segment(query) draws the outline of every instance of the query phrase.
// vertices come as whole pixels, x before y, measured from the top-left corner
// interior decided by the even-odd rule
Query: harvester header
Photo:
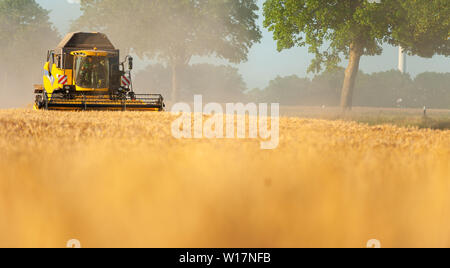
[[[36,97],[34,109],[61,110],[126,110],[149,111],[163,111],[165,106],[163,97],[159,94],[135,94],[133,87],[131,73],[133,66],[133,60],[132,56],[126,56],[124,61],[120,63],[120,53],[103,33],[95,33],[75,32],[67,35],[54,50],[48,51],[47,58],[44,68],[43,85],[36,85],[34,90]]]

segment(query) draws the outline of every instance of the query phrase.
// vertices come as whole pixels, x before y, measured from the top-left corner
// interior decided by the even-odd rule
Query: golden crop
[[[400,246],[427,246],[450,247],[450,131],[423,130],[390,126],[370,126],[349,122],[291,118],[282,118],[280,122],[280,146],[274,151],[262,151],[258,140],[177,140],[172,137],[170,124],[176,117],[167,113],[124,113],[94,112],[72,113],[19,110],[0,111],[0,247],[64,247],[68,239],[79,239],[83,247],[339,247],[364,247],[369,239],[379,239],[383,247]]]

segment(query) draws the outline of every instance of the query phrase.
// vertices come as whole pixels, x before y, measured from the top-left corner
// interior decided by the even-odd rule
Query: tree
[[[356,78],[358,73],[360,61],[363,55],[379,55],[382,51],[382,44],[386,42],[404,45],[405,49],[412,54],[426,55],[430,56],[436,53],[448,54],[448,4],[445,8],[445,0],[384,0],[379,3],[366,0],[267,0],[264,5],[265,22],[264,26],[274,33],[274,38],[277,42],[279,51],[297,46],[309,46],[309,51],[316,56],[308,70],[312,72],[320,72],[324,64],[327,70],[335,68],[341,60],[341,55],[345,56],[349,61],[345,74],[341,95],[341,105],[343,109],[351,109]],[[436,17],[433,19],[425,19],[426,16]],[[414,26],[416,19],[421,21]],[[426,9],[426,13],[422,13],[422,9]],[[429,44],[435,41],[437,45]],[[425,6],[432,1],[429,7]],[[439,25],[440,21],[445,23]]]
[[[417,97],[416,85],[408,74],[404,74],[397,70],[391,70],[382,72],[374,73],[369,75],[365,74],[359,75],[356,84],[359,89],[355,94],[355,102],[358,106],[379,107],[419,107],[415,104]]]
[[[0,48],[2,52],[0,55],[0,59],[3,64],[1,73],[3,82],[1,86],[10,89],[18,85],[14,85],[7,81],[15,79],[21,88],[23,83],[31,83],[25,88],[29,89],[32,83],[27,78],[38,79],[33,75],[41,73],[42,63],[47,51],[58,43],[58,34],[49,21],[49,11],[45,10],[33,0],[0,0]],[[21,96],[22,89],[15,93],[15,96]],[[24,81],[23,76],[24,72],[28,74]],[[29,94],[25,95],[31,98],[31,89]],[[17,74],[23,75],[20,80]]]
[[[414,81],[418,92],[417,98],[421,101],[419,105],[424,106],[431,108],[450,109],[450,73],[437,73],[428,72],[417,75]]]
[[[230,66],[219,66],[208,64],[194,64],[187,67],[179,79],[183,86],[179,88],[179,95],[183,98],[194,100],[191,97],[196,94],[200,94],[204,96],[204,101],[226,102],[242,100],[246,89],[246,85],[237,69]],[[170,75],[171,71],[167,68],[160,64],[148,65],[147,68],[137,73],[135,83],[136,87],[145,87],[157,92],[166,93],[165,91],[171,83]]]
[[[304,101],[310,85],[310,80],[306,78],[300,78],[295,75],[290,76],[282,77],[279,76],[274,79],[270,81],[268,86],[265,90],[266,101],[275,102],[286,105],[293,105],[297,104],[302,101]]]
[[[204,96],[204,101],[215,102],[236,102],[242,100],[244,97],[244,93],[247,87],[238,69],[230,66],[224,65],[219,66],[208,64],[195,64],[190,66],[183,77],[183,82],[186,88],[185,93],[186,91],[185,97],[188,98],[196,94],[200,94]]]
[[[137,72],[133,81],[133,85],[139,90],[144,89],[151,92],[157,92],[162,95],[166,97],[170,93],[171,79],[171,74],[169,69],[165,66],[161,64],[153,64],[146,66],[146,68]]]
[[[345,69],[340,67],[336,67],[338,68],[329,69],[319,74],[315,75],[311,82],[310,89],[311,94],[310,99],[310,105],[329,106],[334,106],[339,105],[342,86],[345,76]]]
[[[160,60],[170,67],[172,74],[172,100],[176,100],[179,80],[178,73],[189,64],[193,56],[215,56],[236,63],[246,61],[248,52],[252,45],[261,39],[261,33],[256,23],[258,7],[255,0],[155,0],[151,1],[141,0],[124,1],[120,0],[81,0],[83,14],[74,24],[73,29],[84,29],[104,31],[108,34],[123,47],[143,58]]]

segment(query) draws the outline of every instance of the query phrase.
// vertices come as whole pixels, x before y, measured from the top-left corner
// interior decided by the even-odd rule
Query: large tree
[[[42,73],[43,60],[45,60],[46,51],[56,46],[58,39],[58,34],[49,21],[48,11],[44,9],[33,0],[0,0],[0,49],[3,51],[0,55],[0,61],[3,63],[0,72],[2,81],[0,85],[3,89],[1,91],[9,96],[14,96],[18,98],[22,94],[27,97],[31,97],[31,84],[26,87],[22,83],[33,83],[28,78],[38,79],[38,74]],[[20,91],[11,92],[12,88],[20,87]],[[24,93],[29,91],[29,94]]]
[[[255,0],[151,0],[132,0],[128,1],[118,0],[81,0],[81,6],[83,14],[74,24],[73,29],[85,29],[103,31],[110,35],[112,39],[125,48],[143,58],[160,60],[168,65],[172,72],[172,100],[177,99],[178,83],[178,72],[188,65],[193,56],[214,56],[235,63],[246,61],[249,50],[253,44],[261,39],[261,33],[256,23],[258,7]]]
[[[357,0],[267,0],[264,5],[265,20],[264,26],[274,33],[274,38],[277,42],[279,51],[297,46],[309,46],[309,52],[316,55],[308,71],[320,72],[322,68],[333,69],[340,63],[342,54],[348,59],[348,63],[342,88],[341,105],[344,109],[351,109],[356,77],[358,73],[361,57],[365,55],[379,55],[382,51],[382,44],[386,42],[397,45],[402,45],[411,54],[417,54],[423,56],[431,56],[437,53],[448,55],[449,9],[447,0],[383,0],[379,1]]]

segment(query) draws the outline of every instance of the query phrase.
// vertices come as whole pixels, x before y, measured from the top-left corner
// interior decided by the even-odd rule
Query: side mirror
[[[133,59],[130,55],[128,58],[128,69],[131,70],[133,69]]]

